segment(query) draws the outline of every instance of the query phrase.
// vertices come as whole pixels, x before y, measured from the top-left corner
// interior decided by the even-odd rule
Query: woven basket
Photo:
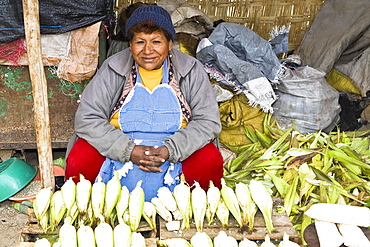
[[[252,30],[265,39],[268,40],[273,27],[290,26],[289,43],[289,50],[295,50],[300,44],[305,34],[317,13],[319,11],[324,0],[186,0],[190,5],[200,9],[214,21],[222,19],[228,22],[244,25]],[[116,4],[117,9],[124,7],[136,2],[155,3],[155,0],[118,0]]]

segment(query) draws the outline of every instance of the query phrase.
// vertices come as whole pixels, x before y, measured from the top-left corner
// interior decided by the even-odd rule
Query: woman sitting
[[[81,173],[92,182],[100,175],[104,182],[108,182],[117,170],[123,184],[131,191],[139,180],[143,181],[142,186],[147,201],[156,196],[158,188],[166,185],[172,190],[179,182],[179,176],[182,172],[190,185],[198,181],[205,190],[211,179],[218,187],[223,174],[223,159],[217,147],[217,137],[221,129],[218,107],[213,90],[202,64],[196,59],[177,50],[172,49],[175,36],[175,31],[169,13],[164,9],[156,5],[148,5],[137,8],[126,22],[126,31],[130,41],[130,47],[108,58],[82,93],[81,100],[75,116],[75,134],[71,141],[67,152],[66,179],[72,177],[76,183]]]

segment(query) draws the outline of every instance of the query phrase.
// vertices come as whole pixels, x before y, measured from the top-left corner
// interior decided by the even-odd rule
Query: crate
[[[211,0],[186,0],[188,4],[201,10],[214,21],[222,19],[228,22],[240,24],[249,28],[255,32],[264,39],[268,40],[271,32],[275,26],[290,26],[289,41],[288,49],[291,51],[298,48],[305,34],[309,28],[325,0]],[[136,2],[155,3],[159,1],[153,0],[116,0],[116,8],[120,9]]]
[[[272,233],[268,233],[265,224],[263,217],[260,211],[258,211],[255,217],[254,228],[252,232],[242,231],[233,217],[229,217],[229,223],[227,228],[223,228],[219,222],[215,222],[210,225],[204,220],[203,232],[207,233],[212,239],[222,230],[226,232],[228,235],[233,237],[238,240],[241,240],[245,237],[249,239],[254,241],[259,240],[263,241],[267,233],[272,240],[282,240],[284,233],[288,234],[291,240],[299,244],[303,243],[302,242],[301,237],[297,233],[293,227],[293,225],[286,213],[287,212],[279,213],[278,211],[278,207],[283,205],[283,200],[279,198],[273,198],[274,203],[272,219],[275,229]],[[160,239],[167,239],[176,237],[180,237],[189,240],[196,232],[195,226],[193,222],[191,222],[191,227],[192,228],[177,232],[171,231],[167,231],[164,220],[160,220],[160,226],[158,235]]]
[[[49,231],[45,233],[39,224],[33,212],[31,212],[27,221],[25,225],[20,234],[19,241],[17,247],[33,247],[35,241],[39,238],[45,237],[53,239],[57,239],[59,231],[61,224],[53,231]],[[144,221],[139,224],[138,232],[142,233],[145,238],[147,247],[156,247],[157,237],[156,239],[157,231],[150,229],[149,225]]]
[[[278,212],[278,207],[283,205],[283,200],[279,198],[273,198],[274,205],[273,206],[273,213],[272,218],[275,229],[271,234],[267,232],[262,214],[259,210],[255,217],[254,227],[253,232],[243,231],[243,233],[233,217],[230,217],[229,224],[227,229],[223,228],[219,222],[209,225],[205,219],[204,224],[203,231],[209,235],[213,239],[221,230],[225,231],[228,235],[233,237],[238,240],[241,240],[245,237],[251,240],[264,240],[267,233],[273,241],[274,240],[282,240],[284,233],[287,233],[292,241],[301,244],[301,238],[297,233],[293,227],[293,225],[285,212],[281,213]],[[157,221],[157,230],[151,230],[145,221],[141,221],[138,231],[142,233],[146,240],[147,247],[156,247],[156,241],[159,239],[166,239],[178,237],[190,240],[192,236],[196,233],[194,222],[191,222],[191,228],[180,231],[168,231],[166,227],[166,222],[158,216]],[[48,237],[53,236],[57,237],[59,232],[60,226],[56,228],[53,232],[44,233],[33,213],[31,213],[27,222],[21,232],[18,247],[24,247],[33,246],[38,236],[39,237],[43,237],[45,233]]]

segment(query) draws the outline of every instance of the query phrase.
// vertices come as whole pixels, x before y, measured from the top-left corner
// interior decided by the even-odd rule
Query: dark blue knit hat
[[[151,20],[157,25],[165,30],[169,33],[172,40],[176,39],[175,38],[176,33],[170,16],[168,12],[163,8],[159,6],[155,5],[146,5],[140,7],[136,9],[128,19],[126,23],[126,34],[128,37],[128,32],[129,28],[140,22],[147,20]]]

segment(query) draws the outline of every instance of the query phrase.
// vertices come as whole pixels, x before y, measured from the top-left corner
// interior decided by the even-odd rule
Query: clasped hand
[[[131,154],[130,161],[131,161],[135,164],[138,165],[139,169],[140,169],[147,172],[160,172],[163,170],[162,169],[158,167],[160,166],[167,160],[169,156],[169,152],[167,148],[168,147],[162,146],[161,147],[155,146],[135,145],[135,146]]]

